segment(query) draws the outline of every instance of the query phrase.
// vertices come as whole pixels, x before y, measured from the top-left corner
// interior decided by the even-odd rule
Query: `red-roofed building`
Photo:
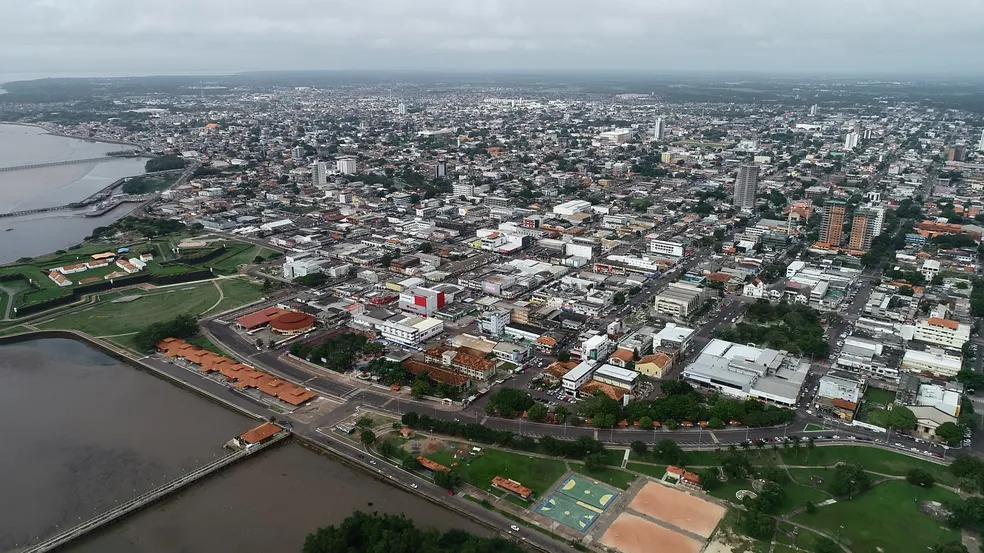
[[[513,480],[497,476],[492,479],[491,485],[496,488],[509,492],[519,497],[524,500],[529,500],[533,492],[528,488]]]
[[[289,312],[290,311],[272,306],[243,316],[236,319],[236,324],[241,328],[248,330],[252,330],[270,323],[271,320],[278,316]]]

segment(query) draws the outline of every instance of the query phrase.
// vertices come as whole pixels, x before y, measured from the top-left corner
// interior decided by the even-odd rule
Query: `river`
[[[0,172],[0,213],[59,206],[84,199],[122,177],[142,174],[146,159],[107,159],[106,161],[31,169],[18,171]],[[129,212],[124,207],[97,218],[83,218],[84,211],[68,211],[18,217],[0,218],[0,263],[10,262],[22,257],[35,256],[78,243],[96,227],[106,225]],[[7,167],[103,157],[106,153],[128,148],[121,145],[93,142],[47,134],[43,129],[29,126],[0,124],[0,167]]]
[[[75,341],[64,339],[45,339],[0,346],[0,428],[8,446],[0,456],[0,497],[4,502],[4,515],[0,517],[0,551],[13,551],[94,515],[226,453],[222,443],[259,423]],[[410,514],[421,525],[484,532],[476,524],[301,446],[290,443],[241,462],[137,514],[69,546],[68,551],[101,553],[231,551],[254,553],[299,551],[305,536],[319,526],[336,523],[357,509]]]

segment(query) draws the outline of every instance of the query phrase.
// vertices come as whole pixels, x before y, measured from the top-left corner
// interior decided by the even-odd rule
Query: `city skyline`
[[[739,4],[717,0],[701,2],[623,0],[618,2],[544,0],[531,5],[514,0],[501,0],[466,6],[446,0],[431,0],[406,4],[392,0],[372,0],[360,3],[283,0],[273,14],[263,1],[179,0],[163,5],[126,3],[116,0],[78,2],[32,0],[24,4],[0,6],[0,64],[6,74],[29,74],[38,76],[203,73],[225,74],[250,70],[391,69],[449,71],[668,71],[785,74],[974,75],[984,67],[984,62],[951,54],[955,50],[973,51],[984,43],[984,6],[965,0],[943,0],[931,12],[914,0],[860,3],[850,0],[836,0],[809,11],[770,0],[750,0]],[[899,28],[919,29],[918,36],[898,32]]]

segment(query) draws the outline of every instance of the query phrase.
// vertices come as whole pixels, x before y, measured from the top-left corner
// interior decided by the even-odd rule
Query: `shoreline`
[[[79,140],[83,141],[110,144],[132,146],[144,150],[144,146],[137,143],[111,139],[101,138],[82,137],[66,134],[49,128],[41,124],[9,121],[4,121],[0,120],[0,125],[9,125],[31,127],[44,130],[47,135]],[[106,156],[111,159],[113,156]]]

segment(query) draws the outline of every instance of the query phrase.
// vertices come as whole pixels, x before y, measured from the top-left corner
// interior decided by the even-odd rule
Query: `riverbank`
[[[143,145],[137,143],[112,139],[103,138],[85,137],[77,136],[60,132],[42,124],[0,120],[0,125],[12,125],[38,128],[45,130],[48,135],[66,138],[70,138],[89,142],[119,145],[133,146],[141,149],[145,149]]]

